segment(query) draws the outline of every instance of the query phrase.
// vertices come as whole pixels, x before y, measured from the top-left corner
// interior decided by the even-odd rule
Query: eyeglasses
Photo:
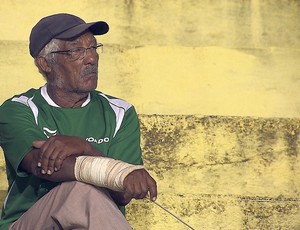
[[[97,53],[102,53],[103,51],[103,45],[102,43],[98,43],[96,46],[92,46],[87,48],[81,47],[74,48],[69,50],[55,51],[49,52],[51,53],[67,55],[71,61],[76,61],[74,60],[82,59],[86,56],[87,50],[90,50],[93,54]]]

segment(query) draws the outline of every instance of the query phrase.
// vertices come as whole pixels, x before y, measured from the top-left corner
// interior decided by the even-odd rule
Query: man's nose
[[[90,65],[90,63],[95,64],[97,61],[98,63],[99,55],[95,50],[88,48],[90,49],[86,49],[84,59],[85,64],[89,63]]]

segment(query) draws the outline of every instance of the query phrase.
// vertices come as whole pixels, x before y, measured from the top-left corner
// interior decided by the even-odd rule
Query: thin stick
[[[179,221],[185,225],[189,228],[193,230],[196,230],[178,217],[162,206],[156,202],[151,200],[150,201],[165,211],[171,215]]]

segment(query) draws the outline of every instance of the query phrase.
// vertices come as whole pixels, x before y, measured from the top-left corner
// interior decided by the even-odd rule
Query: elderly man
[[[129,203],[131,199],[144,199],[149,193],[150,199],[155,200],[157,195],[157,189],[155,181],[144,168],[141,156],[139,123],[134,107],[130,104],[123,100],[109,96],[95,90],[97,86],[99,53],[103,45],[97,42],[94,35],[101,35],[107,33],[109,28],[106,22],[101,21],[90,23],[86,23],[76,16],[68,14],[56,14],[41,19],[33,28],[31,32],[29,49],[37,67],[48,83],[38,89],[31,89],[6,101],[0,108],[0,144],[4,151],[9,185],[9,190],[2,211],[0,229],[131,229],[124,216],[124,206]]]

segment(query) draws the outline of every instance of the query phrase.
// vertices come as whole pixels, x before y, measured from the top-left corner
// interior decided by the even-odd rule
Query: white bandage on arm
[[[140,165],[134,165],[114,159],[103,157],[84,156],[80,156],[76,158],[74,170],[75,177],[77,181],[79,181],[95,185],[101,187],[105,187],[117,191],[122,191],[124,190],[123,186],[123,182],[126,176],[133,171],[139,169],[144,169],[144,166]]]

